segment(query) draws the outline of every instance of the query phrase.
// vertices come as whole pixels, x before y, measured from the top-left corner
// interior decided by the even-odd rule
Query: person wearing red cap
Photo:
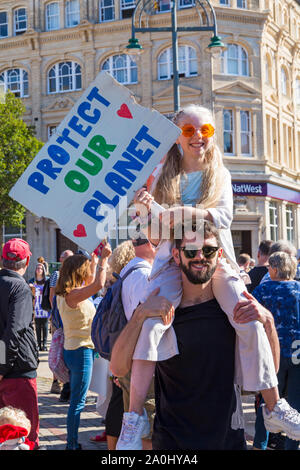
[[[38,438],[39,422],[36,379],[38,363],[38,347],[34,332],[32,318],[32,296],[30,288],[23,277],[27,269],[31,254],[29,245],[25,240],[14,238],[4,244],[2,252],[2,263],[3,267],[0,271],[0,341],[1,345],[0,364],[0,408],[10,406],[24,411],[31,423],[31,430],[28,438],[35,443],[37,449],[39,442]]]

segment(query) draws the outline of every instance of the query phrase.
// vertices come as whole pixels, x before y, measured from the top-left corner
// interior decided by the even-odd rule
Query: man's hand
[[[141,206],[145,206],[148,212],[150,211],[151,205],[151,204],[154,199],[152,195],[146,191],[145,187],[141,187],[135,194],[134,199],[134,204],[136,208],[137,212],[137,215],[141,215],[141,211],[143,216],[145,216],[145,211],[142,210]]]
[[[171,302],[164,297],[158,295],[160,288],[158,287],[152,291],[144,303],[139,305],[136,310],[136,315],[142,316],[144,320],[149,317],[162,317],[162,320],[165,325],[171,323],[174,316],[174,308]]]
[[[273,322],[273,317],[271,313],[264,307],[248,292],[244,291],[243,293],[248,300],[238,302],[234,309],[233,314],[233,319],[236,323],[243,324],[253,321],[259,321],[265,326],[271,319]]]
[[[0,381],[4,378],[2,377],[4,376],[0,375]]]

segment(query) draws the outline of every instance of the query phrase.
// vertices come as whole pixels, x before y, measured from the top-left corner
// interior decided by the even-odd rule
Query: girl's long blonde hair
[[[180,176],[185,173],[182,167],[182,156],[176,143],[175,143],[168,152],[159,177],[158,178],[152,193],[156,202],[169,205],[182,204],[180,192]],[[224,181],[224,173],[225,169],[222,158],[222,155],[219,148],[214,141],[205,152],[205,168],[203,172],[200,191],[201,195],[197,204],[201,204],[203,208],[210,208],[216,206],[220,197],[222,189],[222,181]],[[184,116],[191,114],[205,114],[208,118],[208,122],[213,124],[213,118],[210,109],[193,104],[191,104],[177,112],[173,118],[173,122],[178,125]]]

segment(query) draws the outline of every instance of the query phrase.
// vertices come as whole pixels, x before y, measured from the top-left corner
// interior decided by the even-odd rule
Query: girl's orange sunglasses
[[[210,124],[204,124],[201,128],[197,128],[200,130],[202,137],[207,138],[212,137],[214,134],[214,127]],[[183,137],[193,137],[197,130],[192,124],[186,124],[181,127]]]

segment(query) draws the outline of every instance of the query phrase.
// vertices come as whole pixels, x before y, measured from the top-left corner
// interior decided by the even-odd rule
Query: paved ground
[[[59,395],[50,393],[52,381],[52,375],[48,365],[48,353],[40,352],[40,364],[38,370],[38,377],[37,381],[38,385],[39,410],[40,414],[40,445],[46,445],[48,450],[61,450],[65,449],[66,443],[66,417],[68,408],[68,404],[58,402]],[[79,441],[82,445],[83,449],[90,450],[94,450],[107,449],[106,443],[93,443],[89,441],[89,437],[101,433],[104,429],[102,419],[96,411],[95,403],[97,395],[89,391],[87,403],[84,410],[81,415],[79,434]],[[255,413],[253,404],[255,399],[253,395],[243,396],[243,407],[245,419],[247,443],[249,450],[252,446],[254,431]]]

